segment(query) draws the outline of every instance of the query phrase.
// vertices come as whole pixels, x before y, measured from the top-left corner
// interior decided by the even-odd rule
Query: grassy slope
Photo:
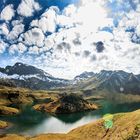
[[[14,135],[10,135],[6,136],[0,138],[2,140],[12,140],[10,139],[17,140],[39,140],[140,140],[140,110],[135,111],[130,113],[127,113],[115,114],[113,120],[114,124],[112,128],[108,131],[105,129],[103,123],[104,123],[103,119],[99,119],[98,121],[79,127],[71,131],[67,134],[55,134],[39,135],[35,137],[31,138],[26,138]]]
[[[17,104],[15,103],[20,103],[24,104],[31,103],[35,100],[42,100],[50,98],[54,99],[55,98],[58,96],[58,92],[56,90],[55,92],[51,91],[45,91],[37,90],[35,91],[23,88],[19,88],[9,87],[2,86],[4,87],[0,87],[0,106],[3,105],[8,105],[13,103]]]

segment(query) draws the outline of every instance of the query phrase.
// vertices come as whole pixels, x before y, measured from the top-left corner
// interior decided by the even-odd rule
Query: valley
[[[0,68],[0,135],[0,139],[5,140],[9,140],[12,138],[16,140],[29,139],[38,140],[43,139],[47,140],[51,137],[52,140],[66,139],[77,140],[81,137],[86,138],[87,134],[91,140],[96,139],[100,140],[103,136],[105,140],[110,137],[114,137],[110,134],[113,132],[114,136],[121,140],[123,139],[119,133],[114,127],[105,135],[105,131],[102,125],[103,121],[101,118],[106,114],[111,113],[111,114],[118,113],[124,113],[133,111],[136,112],[129,113],[123,118],[124,115],[116,114],[115,120],[113,120],[115,126],[122,123],[123,119],[130,119],[132,114],[138,118],[139,116],[139,110],[137,111],[134,110],[140,109],[140,75],[136,75],[122,71],[106,71],[104,70],[99,73],[85,72],[80,75],[76,76],[73,80],[68,80],[64,79],[56,78],[47,73],[42,70],[32,66],[21,63],[17,63],[13,66],[8,66],[4,68]],[[137,130],[139,134],[139,129],[137,128],[138,122],[137,118],[132,126],[132,129],[126,131],[130,132],[131,136],[129,136],[122,131],[126,140],[130,139],[127,137],[134,137]],[[119,126],[118,129],[122,129],[128,126],[126,122],[123,127]],[[95,125],[97,129],[92,130]],[[87,127],[90,131],[86,132]],[[58,134],[49,134],[51,133],[60,133]],[[135,136],[139,139],[139,135]],[[120,117],[121,119],[116,119]]]

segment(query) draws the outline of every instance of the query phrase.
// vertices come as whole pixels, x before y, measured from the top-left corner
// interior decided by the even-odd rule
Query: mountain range
[[[116,71],[111,71],[103,70],[98,73],[90,72],[85,72],[77,76],[72,80],[68,80],[64,79],[56,78],[44,71],[33,66],[21,63],[16,63],[15,65],[11,66],[7,66],[4,68],[0,68],[0,84],[5,84],[20,87],[24,87],[32,89],[42,90],[47,89],[64,88],[68,88],[80,90],[96,92],[105,91],[113,93],[117,93],[134,94],[140,94],[140,75],[136,75],[132,73],[128,73],[124,71],[120,70]]]
[[[4,68],[0,68],[0,78],[5,81],[6,80],[10,81],[11,82],[15,83],[16,86],[29,88],[32,89],[48,89],[53,88],[66,86],[69,82],[68,80],[57,78],[54,77],[48,73],[47,73],[44,71],[33,66],[21,63],[16,63],[15,65],[11,66],[7,66]]]
[[[88,72],[80,74],[82,75],[76,76],[77,83],[76,86],[77,88],[90,91],[91,90],[95,92],[102,91],[107,91],[111,93],[117,93],[115,92],[130,94],[140,94],[140,75],[135,75],[132,73],[128,73],[124,71],[120,70],[116,71],[110,71],[102,70],[102,71],[98,73],[94,73]],[[84,81],[82,78],[83,74],[84,76]]]

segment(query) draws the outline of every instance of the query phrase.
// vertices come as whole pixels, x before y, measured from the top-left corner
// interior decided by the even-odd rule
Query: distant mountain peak
[[[131,73],[128,80],[130,82],[131,81],[136,82],[140,82],[140,80],[132,73]]]
[[[11,75],[16,74],[21,76],[24,75],[31,75],[35,74],[42,75],[46,74],[46,75],[51,77],[51,75],[40,69],[33,66],[29,65],[19,62],[16,63],[12,66],[6,66],[3,72],[4,73],[8,75]]]
[[[95,73],[93,72],[88,72],[86,71],[82,73],[74,78],[74,80],[78,81],[87,79],[93,76],[94,76]]]

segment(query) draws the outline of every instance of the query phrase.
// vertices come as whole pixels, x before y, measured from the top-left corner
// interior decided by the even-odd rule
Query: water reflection
[[[31,135],[33,136],[38,134],[47,133],[66,133],[73,129],[77,127],[88,123],[96,120],[99,118],[100,118],[105,114],[109,113],[126,112],[132,111],[140,108],[140,104],[139,103],[135,103],[127,104],[128,103],[123,104],[119,104],[112,102],[104,101],[100,101],[100,103],[102,106],[102,108],[98,110],[88,112],[84,112],[71,114],[65,114],[57,115],[53,116],[46,113],[44,113],[38,112],[32,109],[31,106],[21,106],[18,108],[22,108],[23,112],[21,114],[14,116],[10,116],[4,117],[0,116],[0,120],[3,120],[8,121],[14,124],[11,128],[7,129],[2,132],[1,130],[0,133],[13,133],[20,134]]]
[[[98,119],[99,117],[97,116],[93,117],[91,116],[87,116],[89,117],[84,117],[74,123],[67,123],[69,124],[62,122],[64,121],[61,121],[58,119],[54,117],[49,118],[45,120],[39,125],[33,128],[31,129],[33,130],[26,131],[22,134],[27,134],[34,135],[42,133],[66,133],[75,128],[79,126],[83,125],[92,121],[94,121]]]

